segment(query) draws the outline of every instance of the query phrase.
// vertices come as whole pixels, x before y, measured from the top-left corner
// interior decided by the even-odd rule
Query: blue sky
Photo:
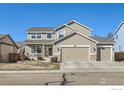
[[[120,22],[124,20],[124,4],[0,4],[0,34],[10,34],[15,41],[24,41],[26,38],[26,30],[30,28],[31,27],[56,27],[65,23],[73,19],[82,23],[88,26],[93,29],[93,34],[94,34],[102,36],[106,36],[109,32],[113,32],[116,29]]]

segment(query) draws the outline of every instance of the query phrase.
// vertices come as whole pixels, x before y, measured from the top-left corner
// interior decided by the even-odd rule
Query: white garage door
[[[62,61],[88,61],[89,57],[89,47],[62,47],[61,51],[61,55]]]

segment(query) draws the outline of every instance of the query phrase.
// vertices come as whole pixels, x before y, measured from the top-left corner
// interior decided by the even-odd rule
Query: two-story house
[[[121,22],[119,26],[117,28],[115,32],[114,30],[113,37],[114,42],[115,40],[114,47],[115,52],[117,52],[124,51],[124,22]]]
[[[73,20],[56,28],[32,28],[28,29],[27,34],[27,39],[24,43],[27,56],[32,56],[33,59],[37,59],[38,56],[47,57],[53,56],[57,56],[59,59],[59,61],[112,61],[113,55],[113,41],[105,39],[102,39],[91,37],[92,29],[74,20]]]

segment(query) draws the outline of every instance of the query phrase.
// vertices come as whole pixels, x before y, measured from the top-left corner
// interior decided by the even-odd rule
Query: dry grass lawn
[[[47,63],[40,61],[23,61],[25,62],[11,63],[0,63],[0,70],[59,70],[60,66],[60,64],[59,63],[55,63],[53,62]]]

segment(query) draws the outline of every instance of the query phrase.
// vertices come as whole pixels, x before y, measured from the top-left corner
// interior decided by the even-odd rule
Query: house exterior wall
[[[69,37],[69,38],[62,41],[63,42],[58,43],[55,45],[53,45],[53,51],[54,55],[59,56],[60,56],[60,46],[63,45],[90,45],[90,53],[96,53],[96,43],[85,38],[80,35],[76,34],[73,36]]]
[[[59,39],[59,33],[60,31],[64,31],[65,32],[65,36],[71,34],[69,33],[75,32],[73,30],[65,26],[66,27],[64,27],[60,29],[55,32],[56,36],[56,39]]]
[[[3,61],[4,62],[9,62],[9,53],[17,53],[17,48],[16,47],[3,44],[2,43],[0,49],[1,47],[1,53]]]
[[[32,39],[31,37],[31,33],[27,33],[27,40],[55,40],[55,33],[51,33],[51,39],[48,39],[47,37],[47,33],[44,33],[40,32],[41,36],[41,39],[37,39],[36,37],[36,39]],[[34,33],[36,33],[35,30]]]
[[[113,37],[114,42],[115,40],[114,47],[115,52],[117,52],[124,51],[124,23],[118,30],[118,31]]]
[[[91,31],[88,29],[76,23],[67,24],[69,25],[69,26],[75,29],[81,33],[87,36],[91,36]]]

